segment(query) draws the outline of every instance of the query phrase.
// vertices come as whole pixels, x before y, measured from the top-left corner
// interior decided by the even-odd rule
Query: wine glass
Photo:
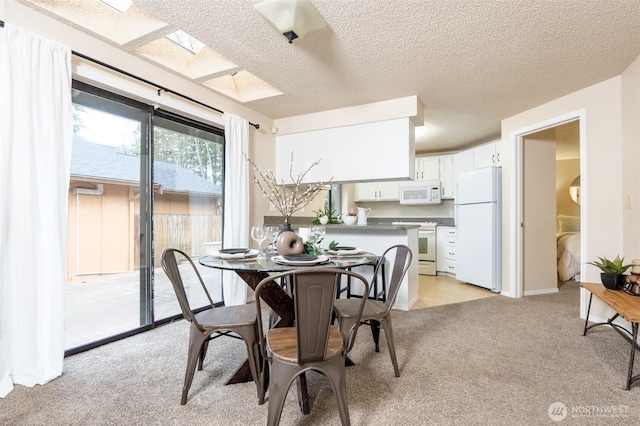
[[[255,226],[251,228],[251,238],[258,243],[258,250],[260,253],[261,249],[261,245],[263,241],[267,238],[266,230],[265,227]]]
[[[278,252],[275,246],[277,238],[279,234],[280,228],[276,226],[267,226],[269,227],[265,227],[267,237],[271,240],[271,244],[269,252],[274,254]]]
[[[310,231],[309,240],[312,244],[317,255],[321,253],[320,244],[326,233],[326,228],[323,226],[313,226]]]

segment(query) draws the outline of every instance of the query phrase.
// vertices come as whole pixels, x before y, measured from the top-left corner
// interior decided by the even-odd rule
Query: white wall
[[[622,190],[625,198],[623,211],[624,247],[623,251],[629,261],[634,258],[640,258],[640,219],[639,215],[640,203],[640,167],[638,163],[640,156],[640,56],[622,73],[622,130],[623,154],[621,163],[623,170]],[[632,205],[628,205],[629,200]]]
[[[586,246],[582,254],[583,259],[592,259],[601,255],[612,256],[623,251],[623,239],[624,231],[622,223],[622,177],[621,90],[621,78],[618,76],[542,105],[502,121],[503,157],[503,191],[504,196],[503,211],[504,222],[503,253],[503,290],[514,293],[513,269],[518,261],[515,257],[515,247],[512,247],[512,234],[520,229],[514,209],[521,189],[516,187],[517,183],[514,166],[517,160],[514,155],[514,135],[527,128],[534,129],[538,124],[552,121],[559,117],[569,115],[583,110],[585,118],[584,128],[586,133],[581,136],[582,161],[583,173],[581,173],[582,219],[586,222],[583,228],[586,232]],[[597,269],[583,267],[583,280],[594,281],[600,280]]]

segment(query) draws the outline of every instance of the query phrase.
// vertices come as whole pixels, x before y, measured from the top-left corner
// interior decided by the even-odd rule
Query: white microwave
[[[439,180],[425,180],[423,181],[417,181],[402,183],[400,185],[400,204],[414,205],[439,204],[442,202],[441,195],[441,184]]]

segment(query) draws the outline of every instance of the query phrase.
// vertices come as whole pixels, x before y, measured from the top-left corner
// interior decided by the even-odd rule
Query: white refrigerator
[[[455,223],[457,231],[456,258],[456,279],[489,289],[495,292],[500,292],[502,287],[501,271],[502,247],[501,200],[501,167],[487,167],[459,175],[455,197]]]

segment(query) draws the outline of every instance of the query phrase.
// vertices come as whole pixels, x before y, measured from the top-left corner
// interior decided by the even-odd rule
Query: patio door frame
[[[91,95],[141,110],[146,116],[140,122],[140,158],[139,199],[140,217],[138,223],[138,231],[139,242],[137,259],[139,263],[139,327],[121,332],[74,348],[70,348],[65,351],[65,356],[76,354],[141,332],[147,331],[159,324],[172,321],[181,317],[181,313],[156,321],[154,313],[154,294],[153,290],[154,270],[154,240],[153,208],[154,188],[153,182],[154,168],[153,137],[154,127],[154,120],[156,116],[177,122],[181,124],[196,127],[220,135],[224,138],[224,131],[186,118],[168,111],[157,110],[154,106],[121,95],[74,79],[72,86],[74,90],[79,90]],[[224,203],[224,192],[221,197]],[[224,142],[222,145],[224,158]],[[133,118],[126,115],[122,117]]]

